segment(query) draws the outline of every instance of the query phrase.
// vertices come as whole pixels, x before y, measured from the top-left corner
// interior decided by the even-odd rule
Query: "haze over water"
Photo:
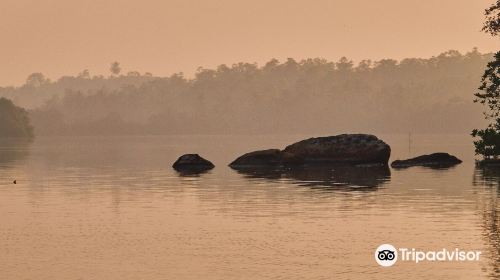
[[[290,135],[286,136],[164,136],[149,137],[39,137],[32,143],[4,140],[0,143],[0,210],[3,214],[0,230],[0,269],[3,279],[353,279],[368,277],[372,279],[494,279],[498,278],[499,236],[497,212],[499,173],[475,168],[470,137],[458,135],[413,135],[410,151],[408,147],[408,135],[378,135],[392,147],[391,160],[436,151],[446,151],[457,155],[465,163],[449,169],[412,168],[403,170],[387,169],[366,173],[362,170],[332,170],[317,174],[241,174],[225,166],[242,153],[257,149],[274,147],[281,148],[306,136]],[[374,260],[374,250],[382,243],[423,250],[460,249],[482,251],[481,261],[477,262],[397,263],[391,268],[380,268]],[[169,167],[172,162],[185,151],[199,153],[215,163],[216,168],[204,174],[182,176]]]

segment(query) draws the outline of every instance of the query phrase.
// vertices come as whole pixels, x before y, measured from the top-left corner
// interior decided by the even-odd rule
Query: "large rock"
[[[282,152],[291,154],[298,158],[300,158],[306,163],[336,163],[359,164],[380,164],[387,165],[390,155],[391,150],[389,145],[384,142],[373,135],[361,134],[341,134],[343,135],[324,137],[312,138],[298,142],[286,147]]]
[[[199,172],[209,170],[213,168],[215,168],[214,167],[213,163],[203,158],[197,154],[185,154],[181,156],[180,156],[175,163],[174,163],[172,167],[176,170],[182,172]]]
[[[403,160],[396,160],[391,163],[391,166],[395,168],[404,168],[414,166],[438,167],[449,167],[461,163],[462,161],[456,157],[447,153],[435,153],[428,155],[424,155],[409,159]]]
[[[239,168],[260,166],[273,167],[302,165],[313,164],[366,164],[387,165],[391,151],[389,145],[372,135],[360,134],[341,134],[343,135],[324,137],[312,138],[298,142],[288,146],[283,150],[273,149],[253,152],[242,155],[229,165],[234,168]]]

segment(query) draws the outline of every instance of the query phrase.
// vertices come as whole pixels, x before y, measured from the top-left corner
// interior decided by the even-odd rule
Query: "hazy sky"
[[[373,59],[415,57],[429,57],[449,49],[456,49],[465,52],[476,46],[483,52],[499,50],[500,41],[480,32],[483,19],[483,10],[494,0],[265,0],[201,0],[195,1],[185,0],[0,0],[0,85],[20,85],[31,72],[41,72],[54,79],[66,74],[76,75],[84,69],[89,69],[92,74],[107,74],[110,62],[116,60],[121,62],[124,71],[137,70],[141,72],[149,71],[156,75],[168,75],[181,71],[190,76],[198,66],[211,67],[224,63],[229,64],[242,61],[262,63],[270,59],[321,57],[331,60],[346,56],[357,61],[367,58]]]

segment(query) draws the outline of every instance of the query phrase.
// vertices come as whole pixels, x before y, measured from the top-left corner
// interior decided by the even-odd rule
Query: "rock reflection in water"
[[[201,177],[201,175],[212,172],[210,171],[212,170],[202,169],[189,169],[185,170],[176,170],[177,174],[181,177]]]
[[[238,173],[242,174],[247,178],[253,178],[274,180],[285,179],[302,186],[332,190],[374,190],[386,182],[390,180],[390,170],[388,166],[354,166],[333,165],[329,166],[314,166],[287,168],[279,168],[275,169],[263,168],[242,168],[236,169]]]

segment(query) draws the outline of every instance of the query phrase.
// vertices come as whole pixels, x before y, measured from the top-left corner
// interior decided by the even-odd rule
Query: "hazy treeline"
[[[15,105],[11,100],[1,97],[0,100],[0,138],[5,137],[17,137],[30,138],[34,136],[33,132],[33,128],[30,123],[28,113],[26,110]]]
[[[492,54],[481,54],[476,49],[464,54],[454,51],[449,51],[428,59],[407,58],[400,61],[388,59],[377,61],[365,60],[356,65],[345,57],[334,63],[320,58],[297,61],[290,59],[284,61],[272,60],[261,66],[248,63],[239,63],[231,66],[221,65],[214,69],[199,68],[194,78],[188,79],[179,73],[168,77],[155,77],[134,72],[127,75],[113,75],[109,77],[91,77],[87,71],[76,77],[64,77],[54,82],[48,81],[40,74],[31,75],[25,85],[15,88],[0,88],[0,96],[7,96],[20,105],[30,108],[30,115],[37,135],[152,134],[261,133],[293,133],[386,132],[405,133],[410,132],[452,132],[469,133],[472,128],[483,125],[482,108],[471,102],[486,64],[492,59]]]
[[[132,71],[124,75],[113,75],[106,77],[102,75],[91,76],[88,70],[84,70],[76,76],[64,76],[54,82],[47,78],[41,73],[34,73],[28,76],[24,85],[17,87],[0,87],[0,96],[8,98],[18,105],[28,109],[36,108],[44,105],[50,99],[54,97],[62,97],[68,91],[78,91],[91,94],[98,89],[114,90],[122,87],[131,85],[138,86],[146,82],[154,79],[150,73],[142,74],[136,71]]]

